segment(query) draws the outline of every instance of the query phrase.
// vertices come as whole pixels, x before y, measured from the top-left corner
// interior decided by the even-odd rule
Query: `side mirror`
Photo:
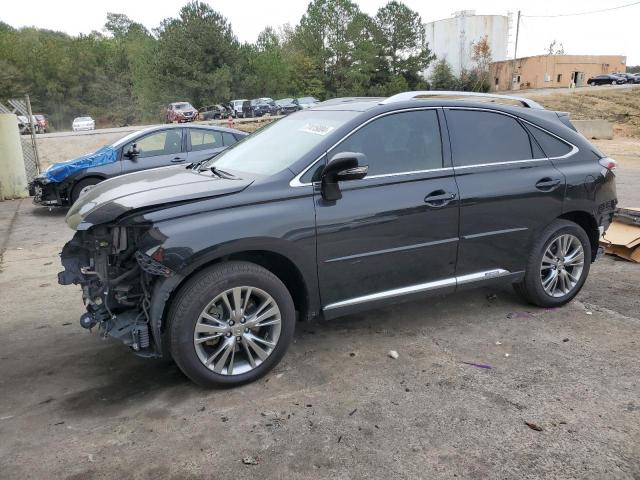
[[[140,155],[140,151],[137,148],[137,144],[134,143],[125,153],[125,156],[133,160]]]
[[[324,167],[321,178],[321,191],[323,199],[329,201],[334,201],[342,198],[342,194],[340,190],[338,182],[343,181],[358,180],[364,178],[368,172],[368,167],[366,164],[366,155],[361,153],[349,152],[341,152],[333,156]]]

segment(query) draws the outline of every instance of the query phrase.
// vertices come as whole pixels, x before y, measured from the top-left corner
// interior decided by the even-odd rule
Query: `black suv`
[[[335,99],[292,114],[261,129],[210,161],[131,174],[104,181],[82,196],[68,212],[67,223],[78,232],[63,248],[60,284],[81,284],[87,310],[80,322],[122,340],[141,356],[171,356],[186,375],[201,385],[235,385],[255,380],[276,365],[292,340],[296,319],[319,317],[327,319],[432,294],[450,293],[495,282],[511,282],[526,301],[545,307],[561,306],[572,299],[582,287],[598,251],[598,239],[611,222],[616,203],[614,163],[573,129],[567,115],[545,110],[527,99],[455,93],[409,92],[384,99]]]

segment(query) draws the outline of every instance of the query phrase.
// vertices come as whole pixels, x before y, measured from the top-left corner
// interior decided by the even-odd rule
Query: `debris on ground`
[[[497,294],[493,293],[486,295],[486,299],[489,301],[493,301],[497,299]]]
[[[244,456],[242,460],[243,464],[248,465],[258,465],[258,459],[252,456]]]
[[[502,342],[498,341],[496,341],[495,344],[498,345],[502,345]]]
[[[462,363],[468,365],[473,366],[478,368],[487,369],[491,369],[492,367],[490,365],[474,363],[472,362],[463,361]]]
[[[510,357],[510,354],[509,353],[505,353],[505,357]]]
[[[569,340],[569,338],[565,338],[561,341],[566,342],[570,341]]]
[[[591,311],[586,311],[585,313],[588,315],[592,315],[594,313]]]
[[[531,318],[536,316],[530,312],[524,311],[521,312],[511,312],[507,314],[507,318],[511,319],[514,318]]]
[[[600,245],[604,247],[604,252],[633,262],[640,263],[640,208],[618,208],[615,213],[613,221],[603,236],[600,240]]]
[[[357,408],[353,410],[349,413],[349,416],[352,416],[357,412]]]
[[[532,422],[529,422],[525,421],[525,425],[526,425],[531,429],[535,431],[543,431],[543,428],[536,424]]]
[[[390,350],[387,354],[390,358],[394,359],[398,359],[399,357],[399,356],[398,352],[394,350]]]

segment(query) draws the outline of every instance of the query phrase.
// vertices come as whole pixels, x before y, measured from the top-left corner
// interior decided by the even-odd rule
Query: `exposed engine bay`
[[[78,284],[82,286],[83,300],[88,311],[80,317],[81,326],[90,330],[97,327],[100,334],[105,337],[110,336],[120,340],[141,356],[159,356],[161,352],[159,337],[154,339],[152,332],[150,310],[152,287],[159,277],[169,277],[173,275],[173,271],[152,257],[137,249],[138,240],[146,231],[146,227],[98,226],[86,231],[78,231],[72,240],[65,245],[61,255],[61,260],[65,270],[58,274],[58,282],[62,285]],[[163,250],[157,250],[156,254],[161,254]]]

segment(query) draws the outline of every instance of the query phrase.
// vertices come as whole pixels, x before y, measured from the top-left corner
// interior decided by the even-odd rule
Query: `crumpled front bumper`
[[[40,181],[37,178],[28,184],[29,195],[33,198],[33,203],[45,206],[64,206],[64,200],[60,187],[60,183],[52,182],[45,183]]]

